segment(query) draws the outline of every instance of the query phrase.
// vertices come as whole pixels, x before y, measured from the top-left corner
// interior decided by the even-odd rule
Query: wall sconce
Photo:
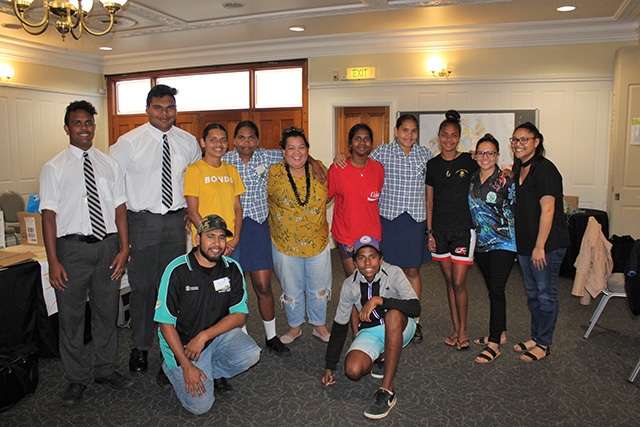
[[[0,63],[0,81],[7,81],[11,79],[14,76],[15,72],[13,68],[7,64],[3,63]]]
[[[428,65],[428,69],[432,74],[436,78],[442,77],[446,78],[450,76],[455,69],[455,64],[451,62],[444,63],[439,57],[434,57],[429,60]]]

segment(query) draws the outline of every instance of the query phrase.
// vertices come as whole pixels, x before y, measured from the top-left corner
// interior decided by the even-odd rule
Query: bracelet
[[[433,230],[431,229],[427,229],[425,233],[428,235],[431,235],[433,232]]]

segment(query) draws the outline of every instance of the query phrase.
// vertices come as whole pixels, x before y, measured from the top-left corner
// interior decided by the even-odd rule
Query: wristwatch
[[[433,230],[431,229],[427,229],[425,232],[425,234],[429,235],[433,233]]]

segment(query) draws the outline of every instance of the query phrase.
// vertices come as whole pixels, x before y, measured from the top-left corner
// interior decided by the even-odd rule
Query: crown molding
[[[625,0],[620,6],[612,18],[619,20],[630,22],[640,22],[640,0]]]
[[[444,27],[406,30],[384,31],[290,38],[244,43],[235,43],[129,54],[105,56],[105,74],[115,74],[163,69],[167,68],[167,58],[171,58],[171,67],[176,68],[235,63],[315,57],[402,52],[431,51],[554,45],[569,45],[614,42],[638,42],[638,23],[617,21],[612,18],[599,18],[595,19],[570,20],[457,27]]]
[[[308,88],[309,90],[354,88],[417,86],[448,85],[491,84],[495,83],[500,84],[550,83],[613,83],[614,78],[613,74],[578,74],[568,75],[547,74],[543,75],[529,75],[497,76],[475,77],[463,77],[435,78],[429,75],[423,78],[385,79],[355,81],[343,80],[336,82],[332,81],[309,83]]]
[[[98,92],[80,91],[72,89],[66,89],[54,88],[36,85],[30,85],[18,83],[14,83],[10,81],[0,81],[0,87],[27,90],[65,95],[84,97],[106,98],[106,94],[102,94]]]
[[[89,54],[81,52],[20,40],[4,36],[0,36],[0,57],[6,59],[77,70],[101,74],[103,73],[104,63],[102,56]]]

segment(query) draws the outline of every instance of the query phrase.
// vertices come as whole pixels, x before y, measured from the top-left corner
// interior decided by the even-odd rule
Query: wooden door
[[[121,115],[112,117],[112,126],[110,134],[109,146],[115,144],[120,136],[134,129],[135,128],[147,123],[148,119],[146,114],[141,115],[135,114],[137,115]]]
[[[375,107],[340,107],[336,108],[336,135],[335,140],[336,142],[335,153],[349,153],[348,139],[348,133],[352,126],[359,123],[364,123],[371,127],[373,134],[373,147],[389,142],[388,139],[389,132],[390,114],[388,106],[377,106]]]
[[[233,150],[234,145],[233,140],[233,135],[236,125],[241,121],[250,119],[250,112],[247,110],[226,110],[222,111],[205,111],[200,113],[201,122],[198,134],[196,135],[199,141],[203,132],[207,125],[216,122],[222,124],[226,129],[228,133],[229,147],[229,151]]]
[[[280,148],[279,143],[283,129],[293,126],[303,128],[312,148],[314,143],[308,133],[306,127],[303,123],[301,109],[264,109],[254,111],[252,120],[256,123],[260,131],[260,142],[262,147],[268,149],[273,149]]]
[[[146,114],[142,115],[137,114],[135,115],[113,115],[112,120],[111,139],[110,137],[109,145],[115,144],[120,136],[148,122],[148,118]],[[199,128],[199,119],[197,113],[179,113],[176,118],[175,125],[180,128],[190,133],[199,139],[203,128]]]

